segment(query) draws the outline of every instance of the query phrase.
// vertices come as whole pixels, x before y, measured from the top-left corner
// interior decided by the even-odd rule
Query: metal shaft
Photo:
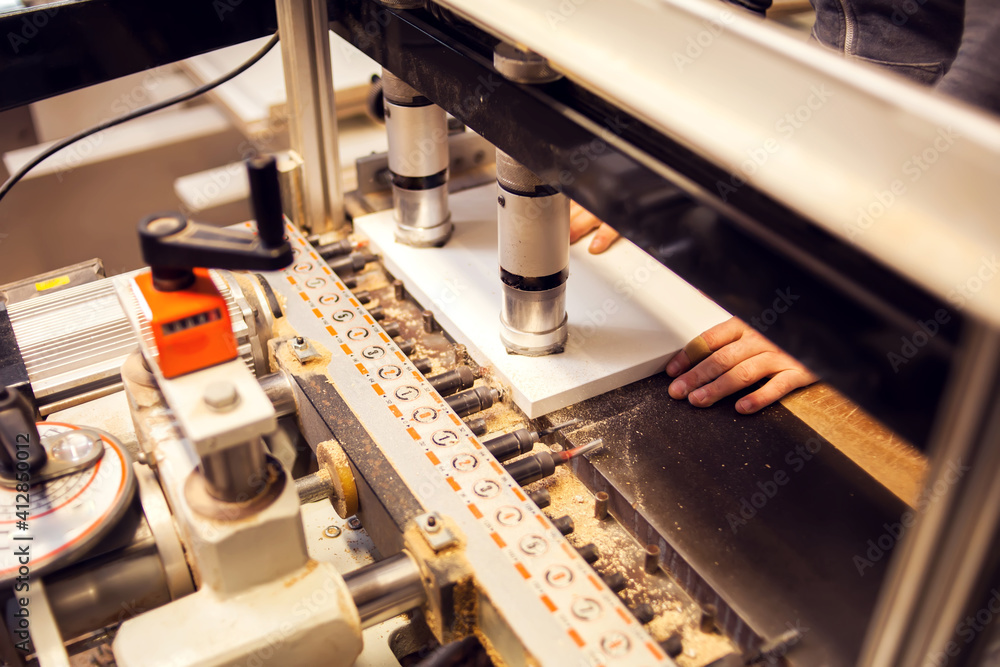
[[[363,629],[369,627],[422,605],[426,598],[418,566],[407,553],[403,552],[396,555],[346,574],[344,580],[358,609]]]
[[[202,458],[202,469],[209,491],[214,498],[227,502],[241,502],[254,497],[262,490],[266,463],[263,442],[257,438],[246,443],[217,451]]]
[[[303,219],[294,222],[317,233],[338,229],[345,223],[337,137],[337,122],[335,113],[332,65],[330,57],[328,9],[326,3],[295,0],[277,0],[277,16],[286,86],[290,145],[303,162],[301,192]]]
[[[382,70],[386,128],[388,135],[388,161],[392,179],[393,199],[397,224],[395,234],[398,242],[417,247],[430,247],[443,245],[450,237],[453,229],[448,202],[448,167],[449,163],[447,118],[444,111],[392,73]]]
[[[497,150],[499,259],[502,284],[501,339],[509,353],[536,356],[558,353],[564,349],[568,333],[565,296],[569,256],[569,200],[512,158]]]
[[[464,417],[479,411],[487,409],[499,400],[499,393],[494,389],[486,387],[479,387],[449,396],[445,399],[448,404],[460,417]]]

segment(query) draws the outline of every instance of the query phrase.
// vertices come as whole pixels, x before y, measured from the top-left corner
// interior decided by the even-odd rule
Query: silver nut
[[[204,402],[213,409],[220,412],[226,412],[232,410],[238,405],[240,398],[236,387],[232,382],[224,381],[218,381],[210,384],[206,387],[203,397]]]
[[[324,536],[328,538],[335,538],[339,536],[342,531],[338,526],[334,525],[329,525],[323,532]]]

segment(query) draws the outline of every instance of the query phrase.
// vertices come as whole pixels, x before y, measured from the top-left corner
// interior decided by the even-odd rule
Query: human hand
[[[778,400],[793,390],[814,383],[818,378],[798,362],[740,319],[734,317],[706,331],[668,361],[665,372],[676,378],[668,388],[669,395],[676,399],[688,398],[689,402],[696,407],[709,407],[722,398],[747,387],[766,377],[771,378],[764,386],[739,400],[735,409],[742,414],[751,414]],[[702,355],[696,351],[700,346]]]
[[[592,254],[598,254],[604,252],[620,235],[607,224],[601,221],[591,213],[576,203],[571,201],[570,216],[570,243],[574,243],[596,228],[597,232],[589,245],[588,251]]]

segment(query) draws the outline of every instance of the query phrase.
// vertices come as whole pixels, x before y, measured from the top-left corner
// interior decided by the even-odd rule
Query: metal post
[[[969,638],[955,634],[966,616],[974,615],[995,575],[995,550],[1000,538],[1000,396],[1000,333],[984,324],[971,323],[933,436],[932,463],[920,504],[924,506],[912,530],[907,533],[900,544],[871,623],[859,664],[869,667],[944,664],[957,650],[968,656]],[[910,520],[904,516],[900,523],[910,525]]]
[[[339,229],[344,225],[343,197],[337,137],[332,67],[330,55],[328,10],[325,2],[313,0],[277,0],[277,14],[287,96],[287,108],[291,149],[302,162],[301,201],[302,220],[295,220],[296,224],[316,234]]]
[[[565,295],[569,258],[569,200],[521,164],[498,149],[497,156],[499,254],[502,285],[501,338],[509,354],[539,356],[563,352],[568,333]]]

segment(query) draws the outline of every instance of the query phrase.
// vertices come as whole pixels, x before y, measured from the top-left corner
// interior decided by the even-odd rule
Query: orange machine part
[[[172,292],[162,292],[154,288],[150,271],[137,275],[134,280],[144,298],[150,314],[154,341],[158,351],[160,369],[164,377],[173,378],[237,358],[238,352],[227,305],[210,277],[207,269],[194,268],[195,282],[186,289]]]

